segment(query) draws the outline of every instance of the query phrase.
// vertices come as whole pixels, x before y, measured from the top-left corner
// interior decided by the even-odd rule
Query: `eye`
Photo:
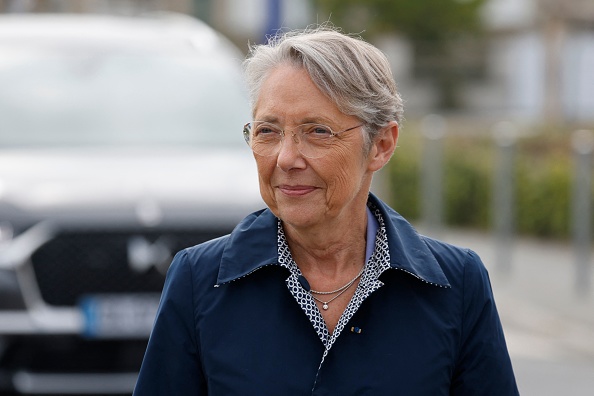
[[[254,132],[254,136],[265,136],[269,137],[274,135],[278,135],[282,134],[280,128],[272,124],[266,123],[263,123],[255,125]]]
[[[318,124],[307,124],[303,126],[303,132],[307,135],[313,138],[325,138],[333,136],[332,130],[328,127],[324,125]]]

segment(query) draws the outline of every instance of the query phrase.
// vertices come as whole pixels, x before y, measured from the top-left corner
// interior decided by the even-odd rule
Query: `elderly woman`
[[[373,174],[388,162],[396,147],[402,104],[385,55],[370,44],[327,28],[288,33],[253,49],[245,63],[254,119],[244,127],[244,137],[253,151],[258,170],[261,194],[268,208],[246,217],[230,235],[184,250],[176,256],[169,271],[160,306],[134,395],[474,395],[514,395],[518,393],[486,270],[475,253],[419,235],[402,217],[369,192]]]

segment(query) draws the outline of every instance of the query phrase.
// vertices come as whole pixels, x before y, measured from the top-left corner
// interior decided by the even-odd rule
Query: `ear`
[[[392,121],[380,130],[373,143],[369,155],[369,170],[374,172],[382,168],[389,160],[393,154],[397,144],[399,129],[398,125],[396,121]]]

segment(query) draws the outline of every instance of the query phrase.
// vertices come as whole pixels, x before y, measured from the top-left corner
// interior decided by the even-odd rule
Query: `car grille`
[[[82,296],[90,294],[161,292],[169,259],[160,268],[151,265],[140,270],[131,268],[128,256],[129,243],[133,238],[143,240],[146,246],[157,243],[165,247],[173,255],[180,250],[230,232],[222,230],[219,232],[174,231],[144,232],[88,232],[62,233],[38,249],[32,257],[32,264],[43,301],[54,306],[69,306],[76,305]]]

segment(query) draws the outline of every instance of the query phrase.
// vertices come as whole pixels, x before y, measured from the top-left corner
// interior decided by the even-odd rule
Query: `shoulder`
[[[477,323],[485,322],[490,323],[495,327],[500,326],[491,283],[488,271],[478,254],[471,249],[459,247],[430,238],[423,237],[427,245],[432,252],[450,282],[453,293],[462,311],[462,322],[463,338],[470,336],[470,332]],[[480,336],[480,334],[489,334],[488,330],[478,331],[474,336]]]
[[[415,228],[405,219],[390,207],[376,198],[372,197],[381,217],[383,218],[386,231],[389,251],[393,267],[403,269],[428,282],[446,287],[458,288],[462,286],[468,274],[482,278],[487,271],[479,257],[473,250],[457,246],[419,234]]]
[[[188,272],[198,287],[215,285],[227,282],[250,272],[257,267],[277,260],[276,234],[277,230],[276,219],[269,210],[262,210],[251,214],[239,223],[231,233],[185,249],[179,252],[175,257],[169,269],[168,276],[174,277],[182,269]]]
[[[189,296],[194,296],[212,288],[216,282],[221,255],[229,236],[223,236],[180,251],[174,257],[168,270],[163,291],[163,295],[162,299],[171,299],[179,302],[190,303]]]
[[[222,255],[229,241],[229,235],[227,235],[181,250],[175,256],[167,272],[167,276],[165,284],[165,290],[167,290],[169,285],[177,285],[176,288],[181,283],[187,284],[187,288],[194,293],[203,290],[208,290],[216,284],[217,277],[219,270]]]
[[[195,266],[200,262],[204,261],[210,263],[219,262],[224,250],[228,243],[230,236],[229,234],[226,235],[222,236],[182,250],[176,255],[176,259],[179,255],[180,260],[184,261],[193,266]],[[174,259],[173,265],[177,260]]]
[[[246,234],[252,234],[255,232],[250,228],[264,212],[264,210],[252,213],[246,217],[235,227],[231,233],[210,240],[182,250],[177,253],[171,265],[172,270],[181,265],[187,265],[197,270],[200,269],[217,268],[226,250],[232,247],[240,248],[244,243],[243,239]]]
[[[468,283],[489,283],[488,272],[483,262],[478,254],[473,249],[458,246],[425,236],[420,236],[437,261],[452,285],[462,286]]]
[[[442,267],[460,267],[458,268],[468,267],[471,269],[485,269],[482,261],[477,253],[470,248],[458,246],[444,242],[440,240],[421,235],[420,237]]]

